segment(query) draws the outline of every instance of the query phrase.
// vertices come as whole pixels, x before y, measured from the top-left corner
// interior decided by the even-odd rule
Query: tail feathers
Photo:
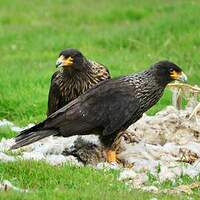
[[[29,133],[38,131],[38,130],[43,128],[45,123],[46,122],[42,122],[38,124],[37,124],[34,126],[30,128],[26,129],[22,131],[21,132],[20,134],[16,136],[16,138],[20,138],[22,136],[28,135]]]
[[[55,130],[42,130],[40,131],[33,132],[27,133],[23,133],[22,135],[22,133],[15,138],[15,142],[17,142],[10,148],[12,149],[16,149],[27,145],[35,142],[39,140],[49,136],[58,134],[59,133]]]

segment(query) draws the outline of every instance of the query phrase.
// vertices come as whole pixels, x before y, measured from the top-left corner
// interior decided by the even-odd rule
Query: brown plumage
[[[95,165],[100,162],[104,162],[106,161],[105,157],[106,157],[104,149],[102,145],[96,144],[92,142],[82,139],[84,138],[79,137],[74,141],[74,145],[70,148],[66,148],[63,152],[62,154],[66,156],[72,155],[78,159],[80,161],[85,164],[90,164]]]
[[[103,65],[90,60],[86,59],[81,52],[75,49],[66,49],[59,54],[59,57],[55,65],[61,69],[57,71],[52,75],[51,84],[49,92],[48,102],[48,106],[47,117],[53,113],[67,104],[96,84],[100,82],[110,78],[109,70]]]
[[[178,66],[168,61],[162,61],[155,64],[145,71],[135,74],[114,79],[110,79],[98,84],[71,102],[48,117],[47,119],[31,128],[23,131],[15,139],[16,144],[11,148],[15,149],[29,144],[51,135],[54,135],[68,137],[74,135],[96,134],[100,136],[100,140],[106,148],[111,148],[112,145],[119,132],[125,130],[133,123],[140,119],[144,113],[159,101],[167,84],[175,80],[179,80],[186,81],[186,76]]]

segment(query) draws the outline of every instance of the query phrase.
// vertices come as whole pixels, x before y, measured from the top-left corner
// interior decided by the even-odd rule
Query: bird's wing
[[[109,80],[107,84],[100,84],[84,94],[80,96],[76,99],[56,112],[49,116],[45,123],[46,128],[54,127],[60,130],[66,136],[75,134],[81,134],[81,132],[89,131],[96,128],[101,128],[99,129],[104,130],[103,134],[111,134],[116,131],[121,129],[126,124],[130,121],[130,124],[133,116],[138,109],[139,108],[139,104],[133,93],[130,93],[130,89],[126,84],[120,83],[119,84],[115,81]]]
[[[20,133],[15,139],[16,144],[11,148],[18,148],[22,146],[30,144],[48,136],[53,135],[62,135],[66,137],[79,134],[96,134],[109,135],[115,132],[119,131],[128,126],[136,119],[138,119],[137,112],[139,108],[139,103],[137,99],[135,94],[134,89],[127,84],[121,83],[117,80],[112,80],[110,79],[98,85],[71,102],[54,113],[50,115],[47,119],[31,128],[25,130]]]
[[[85,102],[82,106],[86,106],[85,110],[88,110],[88,115],[93,119],[90,119],[94,124],[99,122],[104,128],[102,135],[108,135],[120,130],[128,127],[134,120],[134,118],[141,117],[136,115],[139,108],[139,102],[136,96],[133,86],[129,86],[129,85],[119,80],[112,80],[107,82],[108,84],[100,86],[96,92],[94,90],[94,100],[90,95],[90,99]]]
[[[60,108],[60,101],[62,97],[61,96],[61,95],[59,87],[59,83],[57,81],[57,76],[59,72],[58,71],[56,72],[52,75],[51,83],[49,91],[48,100],[48,107],[47,116],[51,115],[53,113]]]
[[[103,80],[110,79],[111,77],[110,73],[107,67],[104,65],[100,63],[94,62],[96,61],[89,60],[89,61],[91,64],[92,68],[95,73],[97,79],[99,80]]]

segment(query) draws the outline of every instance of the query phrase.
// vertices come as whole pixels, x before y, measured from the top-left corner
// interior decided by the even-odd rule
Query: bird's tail
[[[59,132],[54,129],[43,129],[42,131],[43,123],[40,123],[31,128],[27,129],[23,131],[17,136],[15,138],[15,144],[10,148],[12,149],[16,149],[32,143],[49,136],[59,134],[57,133]]]

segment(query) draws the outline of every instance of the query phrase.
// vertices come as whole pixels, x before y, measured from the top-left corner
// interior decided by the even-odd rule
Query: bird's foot
[[[112,150],[111,151],[110,149],[106,151],[106,161],[110,163],[118,162],[117,161],[116,151]]]
[[[106,152],[106,161],[111,164],[117,166],[117,167],[122,166],[126,168],[131,168],[135,165],[130,163],[125,163],[117,157],[117,155],[116,150],[111,149],[107,149]]]

